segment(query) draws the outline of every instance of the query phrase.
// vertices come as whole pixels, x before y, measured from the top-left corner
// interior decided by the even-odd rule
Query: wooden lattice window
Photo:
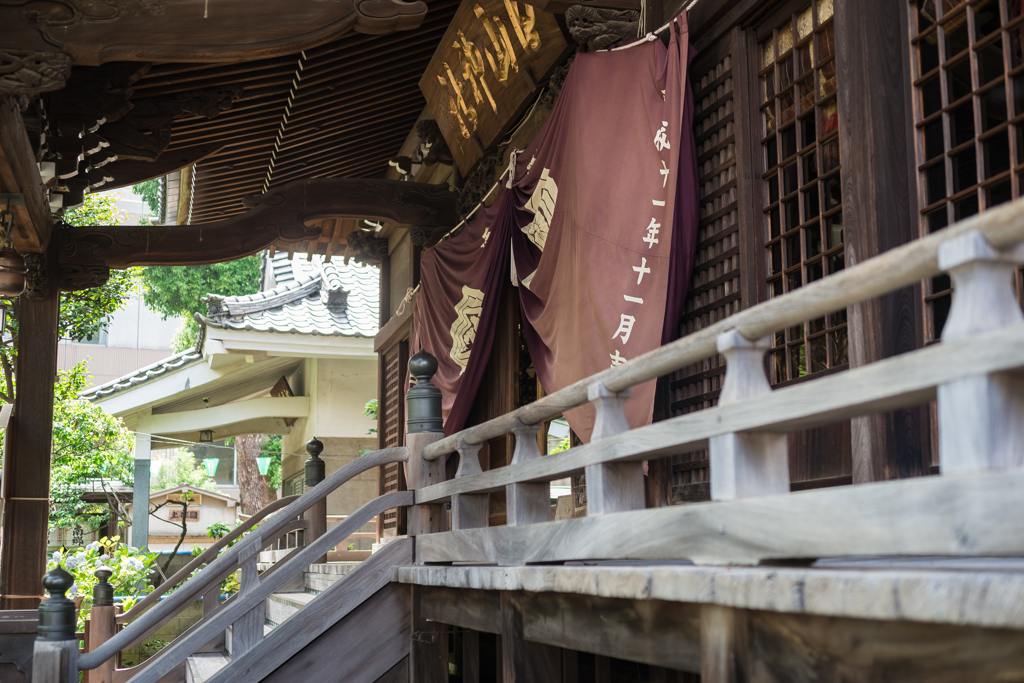
[[[690,286],[680,323],[679,336],[691,334],[715,323],[741,309],[737,159],[733,61],[731,37],[727,36],[695,61],[691,71],[694,85],[694,133],[697,153],[700,212],[696,251]],[[724,361],[719,355],[685,367],[671,376],[671,414],[675,416],[705,409],[716,405],[725,371]],[[708,473],[706,452],[695,452],[674,457],[672,461],[672,501],[676,503],[707,499]]]
[[[1024,166],[1024,20],[1021,0],[914,0],[908,4],[912,35],[912,64],[921,234],[925,235],[978,212],[1020,196]],[[949,312],[951,288],[949,277],[944,274],[924,282],[927,341],[937,341]]]
[[[833,23],[833,0],[817,0],[794,13],[760,44],[759,88],[761,104],[762,142],[766,207],[763,209],[768,297],[776,297],[845,268],[843,236],[842,195],[834,30]],[[775,333],[771,360],[773,384],[848,366],[846,315],[844,310]]]
[[[383,353],[381,365],[381,396],[378,408],[380,421],[379,444],[381,448],[398,447],[404,444],[404,411],[406,375],[405,371],[408,358],[408,343],[402,341]],[[400,463],[391,463],[380,467],[379,495],[405,490],[406,486],[403,469]],[[404,534],[404,515],[402,510],[392,508],[381,515],[379,522],[382,535]]]

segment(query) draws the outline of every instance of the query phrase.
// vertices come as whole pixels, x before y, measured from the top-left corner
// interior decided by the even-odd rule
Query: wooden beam
[[[11,202],[10,209],[14,215],[12,239],[15,248],[21,253],[43,253],[48,245],[51,231],[50,211],[45,190],[17,103],[12,98],[0,98],[0,172],[0,192],[23,195],[23,204]],[[5,202],[0,202],[0,210],[7,208]]]
[[[418,589],[421,613],[424,619],[451,625],[478,632],[501,634],[501,604],[498,591],[446,588],[425,586]]]
[[[220,262],[255,253],[275,243],[289,245],[289,254],[299,242],[320,239],[321,227],[306,227],[313,220],[341,217],[366,217],[399,223],[437,227],[456,223],[454,195],[441,186],[373,179],[318,179],[299,180],[244,199],[249,209],[243,214],[215,222],[182,226],[95,226],[70,229],[61,241],[61,264],[66,266],[122,268],[144,265],[197,265]]]
[[[503,683],[561,683],[561,653],[557,647],[527,640],[524,633],[524,595],[520,593],[502,592],[500,598],[501,636],[503,663]]]
[[[41,580],[45,572],[48,529],[50,469],[54,399],[53,386],[55,376],[58,335],[59,290],[56,285],[55,241],[50,247],[44,260],[44,275],[50,291],[41,299],[20,298],[17,370],[18,380],[13,412],[5,437],[1,494],[3,510],[0,546],[0,609],[32,609],[38,606],[42,590]]]
[[[688,559],[700,564],[753,564],[770,559],[900,555],[911,556],[952,555],[971,557],[995,556],[1024,557],[1024,473],[1004,473],[920,478],[791,493],[778,496],[635,511],[517,527],[496,527],[427,534],[417,539],[416,563],[447,563],[458,561],[512,565],[592,559]]]

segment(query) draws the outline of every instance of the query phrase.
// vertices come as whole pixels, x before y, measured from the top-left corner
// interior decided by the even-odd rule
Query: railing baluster
[[[452,496],[451,507],[451,525],[453,530],[488,527],[488,503],[489,495],[485,494],[459,494]],[[460,455],[460,461],[456,476],[458,478],[482,472],[479,457],[482,444],[468,444],[461,438],[458,443],[458,451]]]
[[[551,521],[550,496],[550,485],[547,481],[539,483],[517,483],[506,486],[507,525],[514,526]],[[540,424],[528,425],[517,419],[512,431],[515,436],[515,448],[511,464],[514,465],[541,457],[537,441]]]
[[[977,471],[1015,469],[1024,467],[1024,377],[1017,373],[994,373],[961,380],[941,386],[937,390],[940,467],[943,474]],[[1004,327],[1024,322],[1012,285],[1016,269],[1024,260],[1024,244],[1004,251],[994,249],[978,231],[972,231],[943,242],[938,251],[939,267],[951,274],[954,290],[951,308],[942,333],[942,342],[952,342]]]
[[[761,432],[757,433],[732,433],[709,439],[710,488],[712,500],[729,500],[753,496],[789,493],[788,447],[786,434]],[[752,342],[734,330],[718,336],[717,349],[726,358],[726,373],[719,399],[720,406],[741,402],[772,392],[764,368],[764,355],[771,345],[769,336]]]
[[[96,570],[95,575],[98,580],[93,590],[93,602],[90,613],[90,619],[88,632],[86,640],[86,651],[92,651],[114,636],[116,631],[116,619],[113,586],[109,583],[109,579],[113,574],[112,570],[104,567]],[[115,661],[112,657],[94,670],[83,672],[83,683],[113,683]]]
[[[261,604],[247,612],[232,624],[232,646],[231,651],[233,657],[240,656],[254,647],[262,640],[263,628],[265,621],[265,605]],[[259,548],[252,543],[240,557],[241,577],[239,595],[241,597],[258,589],[260,584],[257,568],[257,564]]]
[[[645,508],[643,472],[641,463],[636,462],[591,465],[585,468],[587,495],[587,513],[590,516]],[[588,387],[588,398],[597,411],[591,438],[593,442],[628,431],[629,427],[623,407],[630,394],[629,389],[616,393],[611,392],[601,382]]]

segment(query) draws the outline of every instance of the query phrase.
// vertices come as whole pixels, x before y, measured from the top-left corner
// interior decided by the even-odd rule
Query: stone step
[[[267,623],[272,626],[279,626],[298,612],[317,596],[303,591],[302,593],[275,593],[266,600],[265,616]]]
[[[304,588],[306,592],[319,594],[350,573],[362,563],[361,562],[335,562],[311,565],[305,573],[304,580]]]
[[[185,683],[204,683],[212,678],[231,661],[227,653],[204,653],[193,655],[187,658],[185,670]]]

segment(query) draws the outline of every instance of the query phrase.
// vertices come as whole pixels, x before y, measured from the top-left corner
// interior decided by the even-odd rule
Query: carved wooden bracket
[[[304,179],[271,189],[268,193],[246,197],[244,203],[251,208],[246,213],[211,223],[181,226],[97,226],[69,228],[58,233],[61,266],[98,266],[117,269],[147,265],[197,265],[221,262],[256,253],[276,242],[295,243],[319,239],[321,228],[307,225],[312,221],[325,218],[355,218],[417,226],[432,230],[456,224],[455,196],[444,186],[379,179]]]

